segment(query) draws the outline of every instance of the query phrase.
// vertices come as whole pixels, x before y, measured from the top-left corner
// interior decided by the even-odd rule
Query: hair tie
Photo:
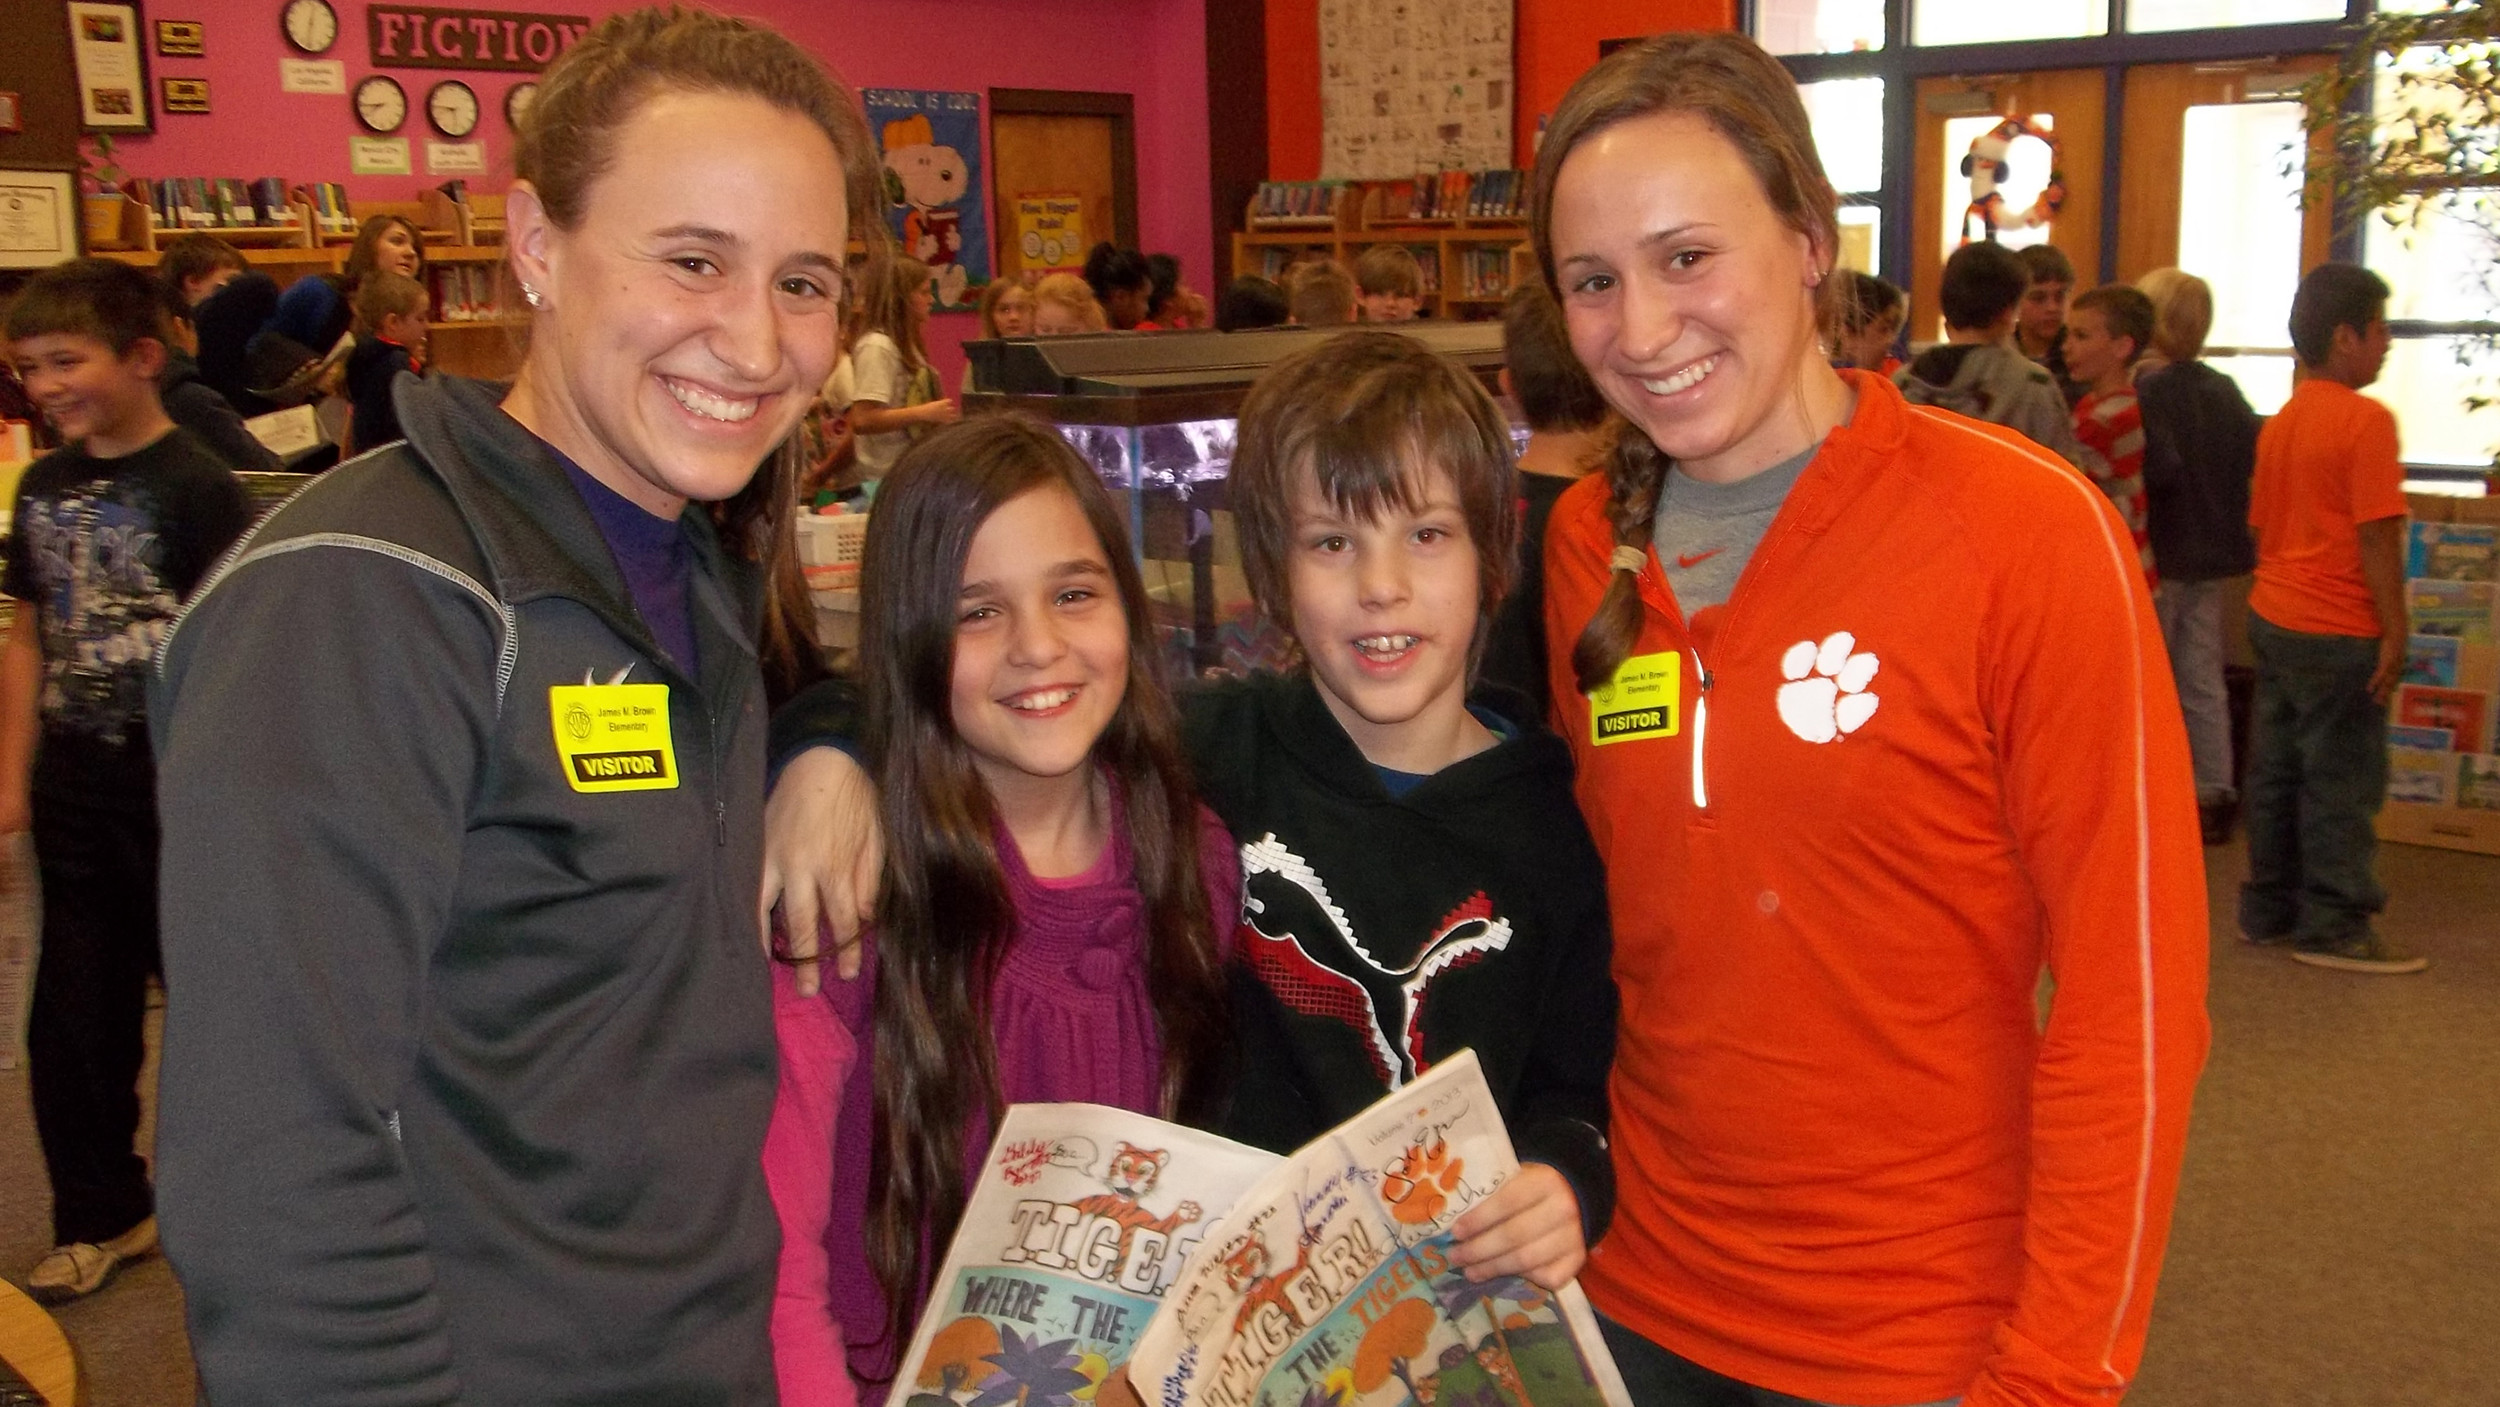
[[[1646,565],[1647,554],[1644,549],[1626,545],[1618,545],[1613,549],[1610,559],[1610,570],[1638,572]]]

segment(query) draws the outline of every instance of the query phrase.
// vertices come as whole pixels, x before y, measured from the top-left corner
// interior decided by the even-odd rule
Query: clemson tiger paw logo
[[[1418,1226],[1438,1221],[1448,1203],[1450,1194],[1461,1186],[1464,1159],[1452,1156],[1445,1140],[1436,1135],[1413,1144],[1391,1164],[1382,1179],[1381,1194],[1398,1223]]]
[[[1780,668],[1786,681],[1776,693],[1779,717],[1796,736],[1811,744],[1830,743],[1861,728],[1879,707],[1879,696],[1865,691],[1879,669],[1879,659],[1871,653],[1857,652],[1854,634],[1840,630],[1819,641],[1800,641],[1785,651]]]

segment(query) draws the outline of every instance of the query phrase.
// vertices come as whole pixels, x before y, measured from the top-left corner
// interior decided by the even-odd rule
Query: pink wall
[[[725,0],[718,8],[768,21],[821,57],[854,86],[984,91],[994,86],[1128,92],[1135,100],[1141,247],[1176,254],[1191,284],[1205,289],[1214,269],[1214,233],[1210,227],[1203,3],[1207,0]],[[208,78],[214,111],[205,117],[158,113],[156,135],[117,140],[118,162],[134,176],[202,175],[346,181],[351,198],[408,199],[442,179],[424,176],[424,92],[439,78],[459,77],[478,93],[484,114],[474,138],[486,141],[490,176],[471,184],[491,190],[509,177],[510,141],[502,115],[503,93],[526,74],[375,69],[366,61],[365,0],[335,0],[342,37],[324,58],[344,60],[349,88],[371,72],[388,71],[409,91],[412,113],[397,135],[411,138],[416,177],[349,177],[347,141],[359,133],[346,97],[281,93],[278,63],[295,54],[278,31],[279,0],[197,0],[178,6],[159,1],[148,15],[204,21],[207,58],[157,58],[150,38],[150,74]],[[934,318],[927,339],[950,391],[961,372],[960,342],[978,334],[977,318],[962,313]],[[627,7],[616,0],[581,0],[571,4],[530,5],[531,10],[600,16]]]

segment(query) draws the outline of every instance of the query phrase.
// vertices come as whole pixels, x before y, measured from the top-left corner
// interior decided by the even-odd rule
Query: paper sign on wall
[[[426,167],[429,175],[484,175],[487,171],[484,144],[479,142],[451,143],[428,141],[426,145]]]
[[[298,60],[281,60],[281,89],[288,93],[343,95],[347,92],[343,60]]]
[[[991,265],[981,174],[981,97],[978,93],[868,88],[860,96],[882,156],[889,219],[900,252],[932,267],[937,306],[954,310],[971,306],[990,277]]]
[[[1074,272],[1080,269],[1089,246],[1085,237],[1082,196],[1073,192],[1020,193],[1016,199],[1017,245],[1025,271]]]
[[[358,175],[412,175],[410,141],[405,138],[359,138],[350,138],[351,173]]]

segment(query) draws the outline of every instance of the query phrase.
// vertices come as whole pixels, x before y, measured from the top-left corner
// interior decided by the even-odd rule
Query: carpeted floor
[[[2148,1349],[2129,1407],[2487,1407],[2500,1402],[2500,1027],[2500,861],[2394,845],[2382,850],[2381,873],[2393,896],[2385,931],[2436,960],[2425,976],[2380,979],[2312,970],[2235,941],[2229,904],[2245,860],[2238,848],[2209,852],[2215,919],[2211,999],[2216,1045],[2199,1097],[2175,1228]],[[161,1258],[136,1264],[102,1294],[57,1311],[85,1366],[88,1407],[183,1407],[194,1399],[176,1281]],[[21,1071],[0,1072],[0,1272],[19,1279],[46,1248],[49,1209]]]

